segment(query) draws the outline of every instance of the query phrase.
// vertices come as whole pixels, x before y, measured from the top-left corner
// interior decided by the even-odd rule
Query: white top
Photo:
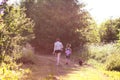
[[[63,49],[63,45],[62,42],[58,41],[57,40],[54,44],[54,51],[57,50],[62,50]]]

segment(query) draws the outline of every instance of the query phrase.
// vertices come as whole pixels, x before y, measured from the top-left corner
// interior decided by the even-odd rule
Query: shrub
[[[115,53],[110,55],[109,55],[107,59],[106,58],[106,62],[105,65],[106,63],[106,68],[107,70],[111,70],[120,71],[120,54],[119,53]]]
[[[24,9],[17,6],[17,7],[12,6],[8,6],[7,4],[2,6],[6,6],[4,8],[4,15],[0,15],[1,16],[0,19],[1,19],[4,21],[0,23],[0,27],[3,27],[0,30],[0,53],[4,54],[13,55],[14,52],[16,54],[20,52],[22,47],[24,43],[32,39],[33,37],[33,25],[34,27],[33,21],[26,17],[26,14],[24,12],[25,10]]]
[[[84,47],[79,47],[75,49],[73,49],[73,53],[71,55],[71,60],[75,62],[78,62],[82,60],[83,62],[88,60],[89,58],[88,50],[87,50],[86,46],[82,46]]]
[[[4,55],[5,57],[4,58],[4,62],[1,63],[0,68],[0,79],[3,80],[19,80],[24,78],[25,74],[29,73],[30,72],[29,69],[24,69],[20,68],[22,64],[20,62],[19,64],[15,62],[17,61],[15,61],[14,62],[15,58],[11,57],[8,55]]]
[[[108,44],[104,44],[100,43],[102,44],[93,44],[87,45],[89,54],[90,56],[90,58],[92,58],[96,60],[101,62],[105,62],[106,61],[106,57],[111,54],[115,52],[113,51],[116,51],[117,47],[116,48],[114,43]]]
[[[0,5],[0,9],[4,9],[4,13],[1,15],[0,13],[0,20],[3,20],[0,23],[0,79],[5,80],[18,80],[22,78],[24,74],[25,72],[26,74],[25,70],[20,68],[21,64],[19,64],[15,61],[18,60],[20,57],[21,59],[21,51],[23,44],[23,43],[27,42],[27,41],[32,39],[33,35],[33,27],[34,25],[32,21],[28,18],[27,18],[25,13],[24,12],[25,10],[24,9],[19,7],[20,6],[16,6],[10,5],[12,6],[7,5],[6,1],[8,0],[5,0],[5,3],[2,5]]]
[[[34,63],[36,58],[34,54],[34,49],[31,45],[27,43],[25,47],[23,49],[22,58],[21,56],[20,61],[24,62],[22,63],[28,63],[26,64],[30,63],[33,64]]]
[[[90,60],[91,58],[96,60],[97,61],[101,62],[105,64],[105,68],[108,70],[113,70],[120,71],[120,53],[119,55],[120,49],[119,50],[115,43],[110,43],[108,44],[93,44],[87,45],[89,54],[90,54]]]

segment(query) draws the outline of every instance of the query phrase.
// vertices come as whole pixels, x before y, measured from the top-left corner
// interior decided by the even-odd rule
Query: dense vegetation
[[[25,1],[22,6],[25,6],[27,10],[26,11],[27,16],[31,18],[35,21],[34,34],[35,32],[35,40],[34,38],[33,42],[36,48],[39,48],[36,50],[51,51],[51,49],[52,51],[53,43],[58,36],[62,41],[65,45],[68,41],[69,42],[75,47],[77,47],[81,44],[87,43],[86,42],[87,40],[84,34],[83,33],[86,28],[88,28],[88,25],[92,24],[89,22],[93,20],[92,19],[89,14],[84,8],[85,5],[82,3],[78,3],[78,1],[76,0],[57,0],[37,0],[36,2],[31,0],[32,1]]]
[[[110,19],[105,22],[101,24],[100,33],[101,42],[106,42],[107,43],[112,42],[116,42],[119,38],[118,33],[119,35],[120,23],[120,18],[116,18],[118,19]]]
[[[6,3],[8,1],[3,1],[0,6],[0,11],[1,9],[3,13],[0,14],[0,21],[1,19],[0,26],[0,67],[1,65],[0,70],[0,79],[5,80],[17,80],[22,78],[25,72],[26,71],[20,68],[21,64],[22,63],[17,63],[16,61],[22,57],[22,49],[24,44],[25,46],[25,43],[29,41],[34,36],[33,33],[33,25],[34,27],[33,21],[32,21],[28,18],[27,18],[25,13],[24,12],[24,8],[20,8],[19,6],[9,5]],[[2,74],[4,75],[1,75]]]
[[[101,24],[102,25],[97,25],[95,21],[93,20],[88,11],[84,9],[85,5],[82,3],[78,2],[78,0],[25,0],[21,0],[21,5],[8,5],[5,0],[2,1],[4,2],[0,4],[0,67],[0,75],[0,79],[6,80],[8,78],[11,80],[16,80],[20,79],[24,76],[25,72],[25,70],[21,69],[21,63],[18,61],[22,59],[30,61],[30,58],[31,60],[33,56],[29,57],[28,58],[29,54],[20,55],[22,54],[22,50],[24,46],[28,42],[32,44],[39,53],[52,52],[53,47],[53,43],[58,36],[62,41],[64,45],[69,42],[72,44],[72,48],[76,49],[81,51],[73,52],[80,56],[83,59],[89,63],[95,66],[99,64],[99,63],[103,65],[98,67],[103,67],[104,71],[120,71],[120,40],[120,18],[110,19],[109,19]],[[34,52],[26,52],[31,54],[32,56]],[[105,72],[105,74],[109,74],[109,72]]]

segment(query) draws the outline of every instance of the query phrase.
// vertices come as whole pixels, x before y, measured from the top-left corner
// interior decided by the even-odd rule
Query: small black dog
[[[82,66],[83,64],[83,60],[79,59],[79,65]]]

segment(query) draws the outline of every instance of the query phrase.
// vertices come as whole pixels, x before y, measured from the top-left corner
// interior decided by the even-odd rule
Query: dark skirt
[[[61,53],[63,51],[59,50],[55,50],[55,53]]]

